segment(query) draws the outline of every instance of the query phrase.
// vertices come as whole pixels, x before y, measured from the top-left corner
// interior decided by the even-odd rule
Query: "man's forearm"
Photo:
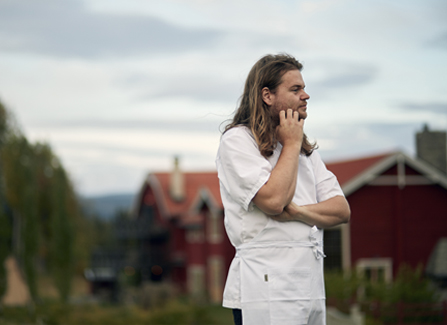
[[[271,187],[270,191],[271,191],[273,195],[281,196],[283,199],[283,208],[291,202],[293,198],[295,192],[298,173],[299,157],[299,151],[302,146],[297,146],[294,148],[284,147],[278,160],[277,164],[272,172],[269,180]]]
[[[266,213],[271,214],[279,214],[292,200],[295,192],[298,170],[300,145],[294,146],[285,146],[282,151],[277,163],[271,174],[269,179],[265,185],[259,190],[253,200],[258,207]]]
[[[342,196],[337,196],[327,200],[314,204],[304,206],[309,212],[315,213],[324,217],[331,217],[337,219],[339,219],[341,223],[345,223],[349,221],[350,217],[350,210],[349,205],[346,199]]]
[[[315,204],[303,206],[299,206],[292,202],[286,207],[282,213],[276,216],[269,216],[278,221],[299,221],[307,224],[311,226],[315,225],[320,228],[329,228],[349,221],[350,217],[350,211],[349,206],[345,198],[341,196],[337,196],[328,200]]]

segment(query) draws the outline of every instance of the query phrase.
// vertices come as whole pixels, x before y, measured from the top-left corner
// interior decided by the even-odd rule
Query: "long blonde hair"
[[[256,62],[250,71],[246,80],[243,94],[240,100],[240,104],[233,118],[232,122],[225,127],[224,133],[237,125],[244,125],[251,129],[261,153],[264,157],[268,157],[272,155],[277,144],[276,133],[276,126],[272,117],[270,107],[262,100],[262,88],[267,87],[273,94],[282,81],[282,77],[287,71],[294,70],[302,71],[303,65],[292,56],[285,54],[278,55],[266,55]],[[301,153],[310,156],[317,146],[310,143],[306,135],[304,133]]]

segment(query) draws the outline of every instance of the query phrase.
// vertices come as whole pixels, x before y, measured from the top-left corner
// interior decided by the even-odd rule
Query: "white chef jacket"
[[[322,231],[300,222],[278,222],[265,215],[252,201],[253,197],[267,181],[280,156],[282,148],[280,142],[271,157],[266,158],[261,155],[258,146],[250,129],[244,126],[236,126],[223,134],[217,155],[216,162],[225,217],[224,221],[227,234],[237,253],[230,266],[224,293],[223,306],[230,308],[242,308],[243,325],[256,324],[307,324],[312,306],[317,305],[314,300],[325,299],[323,273]],[[293,202],[299,205],[313,204],[343,194],[335,176],[327,170],[316,150],[310,156],[300,155],[297,184]],[[290,316],[285,310],[298,310],[295,315]]]

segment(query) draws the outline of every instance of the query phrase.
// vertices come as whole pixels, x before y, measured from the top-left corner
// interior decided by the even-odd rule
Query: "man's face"
[[[270,93],[270,104],[268,103],[272,110],[272,114],[274,119],[278,118],[279,122],[279,112],[283,110],[291,109],[299,112],[299,118],[304,120],[307,116],[307,100],[311,97],[304,91],[305,83],[299,70],[289,70],[281,78],[282,82],[277,88],[275,93]]]

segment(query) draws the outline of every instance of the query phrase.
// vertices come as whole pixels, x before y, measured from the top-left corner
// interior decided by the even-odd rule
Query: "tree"
[[[73,273],[73,233],[70,219],[73,219],[70,208],[74,203],[70,194],[72,193],[66,174],[62,167],[58,166],[54,171],[52,191],[53,208],[51,218],[52,241],[51,242],[51,268],[54,281],[63,301],[67,300],[70,290],[71,281]]]
[[[31,296],[35,299],[37,298],[37,279],[35,263],[39,238],[37,228],[38,223],[37,197],[38,190],[35,175],[36,168],[33,162],[34,155],[33,148],[24,136],[18,133],[10,132],[7,136],[3,149],[3,175],[5,182],[6,201],[12,212],[13,222],[15,228],[12,247],[14,253],[23,267],[24,272]]]
[[[16,256],[24,272],[31,295],[34,300],[38,297],[37,286],[38,271],[37,264],[43,266],[42,272],[46,272],[51,275],[62,300],[66,301],[69,295],[71,280],[74,273],[74,252],[83,257],[87,255],[83,250],[88,248],[84,246],[76,251],[75,246],[76,233],[83,234],[83,227],[87,226],[80,213],[78,199],[66,171],[47,143],[30,143],[14,122],[12,115],[0,104],[0,263],[0,295],[5,291],[5,271],[2,263],[11,252]]]
[[[0,101],[0,297],[3,296],[6,290],[6,271],[4,263],[11,251],[11,239],[12,235],[11,230],[12,229],[10,219],[6,212],[6,202],[4,190],[3,166],[2,161],[2,150],[6,135],[6,130],[7,122],[6,124],[7,113],[4,107]]]

